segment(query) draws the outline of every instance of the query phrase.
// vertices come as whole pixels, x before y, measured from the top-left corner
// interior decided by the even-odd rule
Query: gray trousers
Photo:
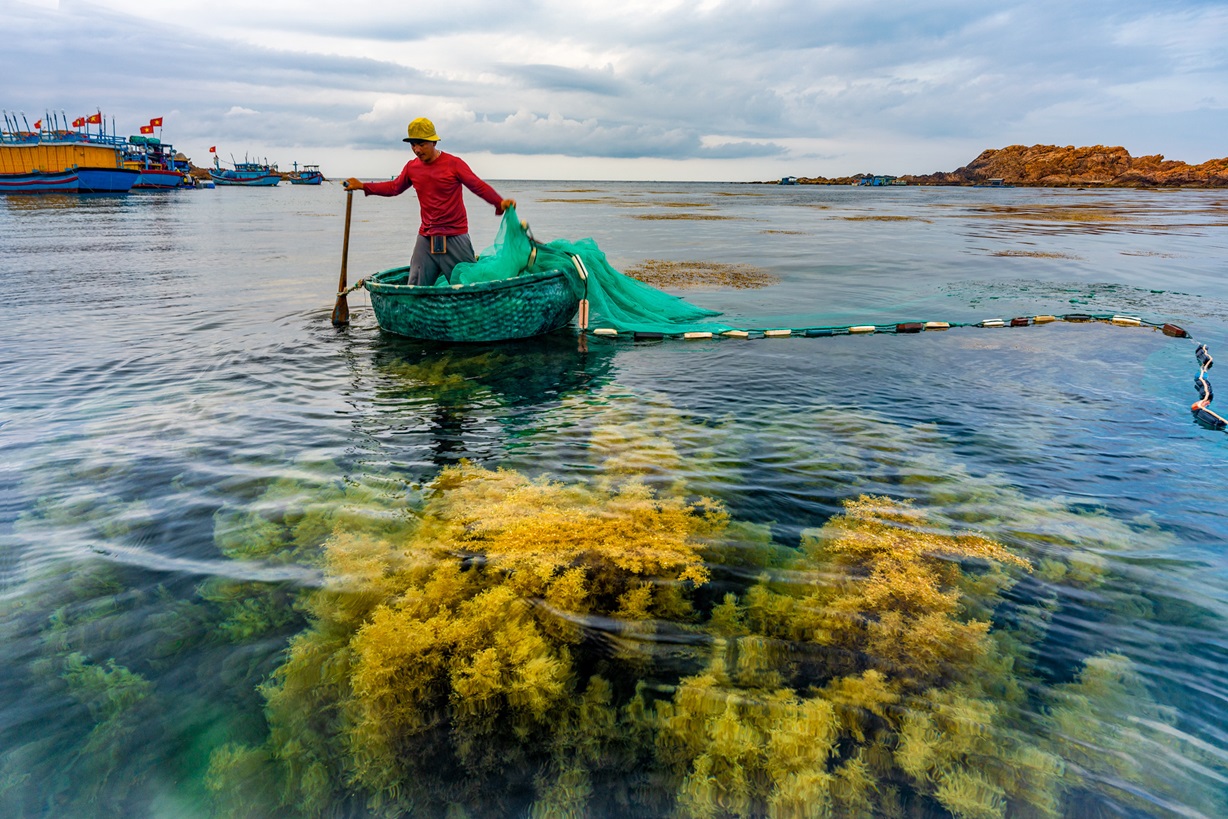
[[[418,235],[411,258],[408,285],[434,285],[441,275],[447,284],[451,282],[450,276],[455,265],[461,262],[472,262],[476,259],[469,235],[446,236],[446,252],[437,254],[431,253],[431,237]]]

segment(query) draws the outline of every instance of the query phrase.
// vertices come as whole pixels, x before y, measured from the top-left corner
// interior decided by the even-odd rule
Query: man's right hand
[[[356,178],[349,178],[343,182],[343,186],[348,190],[364,190],[364,186],[362,182]]]

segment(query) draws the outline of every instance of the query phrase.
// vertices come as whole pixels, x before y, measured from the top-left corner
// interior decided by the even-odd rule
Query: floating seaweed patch
[[[1014,230],[1040,233],[1071,232],[1095,233],[1108,232],[1125,232],[1142,234],[1169,235],[1223,226],[1224,221],[1182,221],[1193,217],[1219,214],[1201,209],[1131,207],[1117,206],[1110,203],[1097,202],[1088,204],[1064,205],[1031,204],[1027,205],[984,205],[971,208],[966,212],[974,218],[999,220],[1000,225],[1009,226]]]
[[[627,269],[626,274],[651,285],[662,288],[706,287],[715,286],[749,289],[768,286],[778,281],[777,277],[751,265],[723,263],[704,261],[677,261],[650,259],[641,262]]]
[[[901,215],[855,215],[838,217],[847,221],[881,221],[885,222],[916,221],[929,222],[930,220],[920,217]]]
[[[726,220],[736,218],[730,216],[714,214],[680,213],[672,214],[637,214],[633,218],[645,220],[696,220],[701,221]]]
[[[1106,206],[1089,204],[1074,206],[1033,204],[1016,206],[1006,205],[988,205],[971,208],[974,215],[1007,219],[1018,219],[1063,222],[1124,222],[1140,212],[1132,209],[1118,209]]]
[[[554,203],[577,204],[610,204],[614,201],[610,198],[590,198],[571,197],[567,198],[542,198],[535,201],[541,203]]]
[[[1064,253],[1048,251],[1003,250],[994,252],[989,255],[1000,257],[1041,258],[1054,258],[1075,259],[1079,257]]]

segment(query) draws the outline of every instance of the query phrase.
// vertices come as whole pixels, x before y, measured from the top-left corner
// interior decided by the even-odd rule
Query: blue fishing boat
[[[61,192],[74,193],[78,192],[78,177],[75,169],[57,172],[37,172],[14,174],[0,174],[0,194],[45,193]]]
[[[194,184],[189,176],[182,172],[173,170],[153,168],[142,168],[138,179],[132,189],[153,189],[160,190],[186,188],[193,188]]]
[[[323,174],[320,171],[318,165],[304,165],[301,171],[299,170],[297,161],[294,165],[295,170],[286,177],[293,184],[300,185],[320,185],[324,180]]]
[[[216,185],[235,186],[275,186],[282,180],[276,165],[265,164],[246,161],[242,162],[235,162],[233,168],[222,168],[218,157],[214,156],[215,168],[210,170],[210,177]]]
[[[78,177],[78,193],[127,193],[133,186],[141,175],[140,171],[127,168],[85,167],[79,167],[75,170]]]
[[[42,190],[73,191],[80,193],[127,193],[140,175],[139,171],[123,167],[121,147],[108,137],[57,131],[0,131],[0,179],[5,181],[5,190],[20,192],[38,192]],[[74,178],[75,182],[68,181],[66,174]]]
[[[155,137],[141,136],[130,136],[124,151],[124,166],[141,172],[133,189],[167,189],[190,188],[195,186],[190,174],[190,162],[181,154],[175,154],[172,146]]]

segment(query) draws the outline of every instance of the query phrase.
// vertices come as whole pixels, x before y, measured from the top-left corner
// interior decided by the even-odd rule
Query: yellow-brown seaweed
[[[375,813],[583,815],[595,805],[679,816],[950,815],[961,817],[1062,816],[1117,775],[1146,780],[1130,741],[1156,746],[1162,733],[1124,723],[1118,714],[1164,714],[1152,706],[1125,658],[1093,659],[1075,683],[1048,688],[1029,659],[1059,601],[1042,593],[1029,603],[1008,601],[1007,591],[1029,573],[1092,587],[1104,582],[1105,566],[1080,560],[1061,514],[1052,518],[1051,547],[1028,560],[995,540],[932,518],[914,503],[882,497],[855,496],[824,527],[804,532],[798,549],[774,544],[767,526],[732,520],[721,502],[693,496],[676,474],[682,446],[691,447],[678,416],[644,401],[622,414],[614,401],[589,429],[595,479],[571,484],[464,464],[441,471],[424,506],[383,528],[337,521],[320,546],[324,583],[301,602],[312,625],[292,640],[286,660],[263,690],[271,733],[263,746],[228,745],[215,753],[210,780],[221,811],[269,797],[255,782],[275,781],[278,803],[304,814],[325,814],[358,800]],[[967,503],[968,520],[989,520],[994,505]],[[937,481],[912,487],[938,495],[956,490]]]

